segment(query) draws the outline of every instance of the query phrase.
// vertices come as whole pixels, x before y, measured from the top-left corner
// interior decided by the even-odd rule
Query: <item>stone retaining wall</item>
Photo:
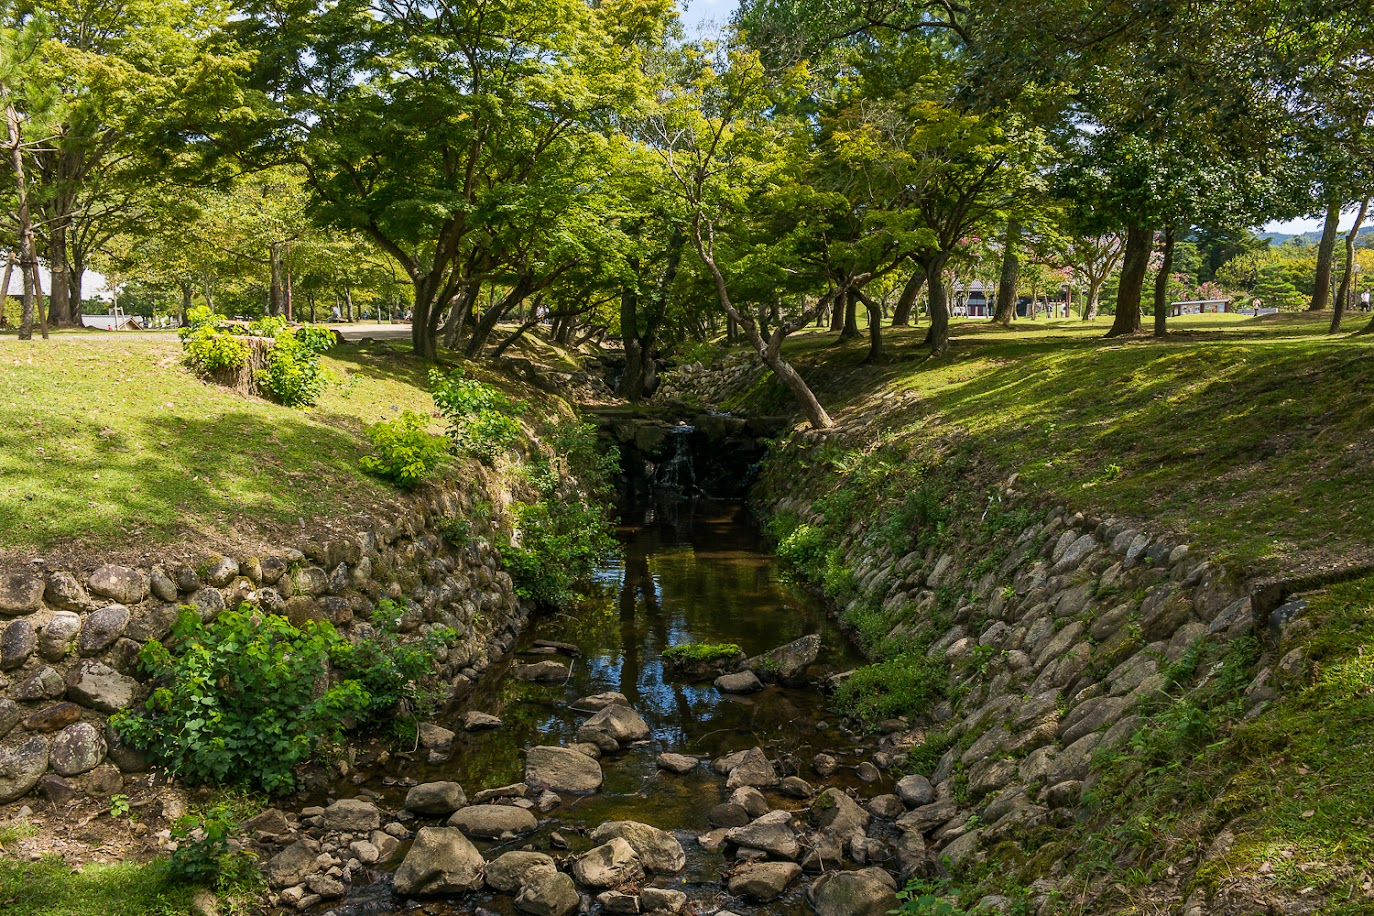
[[[951,623],[926,652],[951,662],[950,700],[931,710],[925,723],[890,723],[878,765],[898,766],[908,748],[936,730],[958,739],[927,776],[934,792],[928,801],[897,819],[910,844],[919,838],[927,854],[924,861],[976,861],[1000,841],[1025,839],[1042,826],[1068,826],[1084,815],[1079,805],[1100,774],[1101,754],[1126,742],[1138,725],[1137,702],[1165,686],[1162,671],[1200,641],[1228,641],[1257,631],[1249,588],[1232,573],[1187,546],[1115,520],[1094,518],[1056,507],[1013,538],[1009,552],[996,568],[975,570],[989,546],[967,544],[897,556],[866,541],[867,527],[855,525],[840,545],[845,565],[857,575],[863,601],[880,603],[897,641],[914,636],[939,607],[952,611]],[[1268,685],[1271,668],[1261,661],[1260,674],[1245,693],[1249,714],[1256,715],[1276,695]],[[821,522],[807,499],[777,495],[766,510],[794,512],[813,525]],[[1041,912],[1054,912],[1054,882],[1048,876],[1039,884]],[[1030,498],[1007,482],[998,495],[1009,504]]]
[[[458,691],[510,648],[527,619],[492,540],[500,508],[512,501],[510,490],[497,474],[476,468],[466,483],[427,487],[389,518],[358,517],[354,525],[336,525],[328,534],[263,554],[207,557],[198,562],[168,561],[135,566],[102,565],[82,568],[46,568],[42,563],[0,574],[0,803],[15,801],[31,791],[117,793],[122,773],[148,770],[146,756],[121,744],[106,720],[110,714],[141,701],[148,691],[137,670],[137,654],[146,641],[165,637],[182,607],[195,608],[208,623],[226,608],[245,603],[286,616],[296,626],[308,620],[328,620],[345,636],[362,639],[371,631],[367,622],[380,599],[391,599],[404,607],[401,632],[421,634],[438,627],[452,628],[459,636],[435,657],[435,674]],[[440,532],[443,520],[470,519],[470,537],[455,545]],[[478,502],[497,508],[495,523],[472,511]]]

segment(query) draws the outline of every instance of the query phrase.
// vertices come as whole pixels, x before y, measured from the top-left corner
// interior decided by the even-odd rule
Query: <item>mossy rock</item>
[[[677,678],[695,680],[712,678],[740,670],[746,657],[739,645],[731,644],[688,643],[667,648],[662,657],[665,675]]]

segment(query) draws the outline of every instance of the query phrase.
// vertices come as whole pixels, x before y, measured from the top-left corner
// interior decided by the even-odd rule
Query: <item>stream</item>
[[[723,850],[708,853],[694,838],[710,830],[706,811],[726,798],[725,780],[704,765],[685,777],[658,770],[654,759],[665,750],[709,759],[762,744],[771,757],[794,760],[797,774],[814,779],[808,762],[821,751],[838,757],[842,769],[824,782],[829,786],[861,785],[853,772],[865,752],[859,738],[843,731],[820,690],[771,687],[748,696],[721,694],[710,683],[665,679],[661,658],[664,648],[688,642],[735,643],[751,656],[815,632],[822,636],[821,655],[808,674],[813,682],[862,663],[863,659],[813,596],[787,581],[741,502],[661,499],[624,508],[617,534],[623,550],[598,571],[590,594],[571,609],[534,618],[512,654],[493,666],[459,706],[493,714],[504,722],[500,729],[467,733],[442,717],[438,720],[458,733],[451,759],[442,763],[396,760],[362,788],[376,793],[379,803],[400,810],[408,785],[439,780],[458,781],[468,793],[522,781],[524,749],[536,745],[572,744],[585,717],[568,708],[577,698],[608,691],[622,692],[653,730],[648,742],[601,758],[606,780],[600,793],[584,797],[565,795],[563,804],[541,817],[538,833],[505,843],[473,841],[488,861],[511,849],[531,849],[565,857],[550,839],[555,830],[576,854],[593,846],[587,834],[603,821],[633,819],[674,832],[689,857],[684,873],[652,882],[685,891],[701,912],[714,912],[713,900],[739,913],[781,916],[806,912],[803,881],[782,898],[766,905],[747,905],[726,896],[720,878],[728,863]],[[483,892],[462,900],[411,902],[393,897],[388,880],[355,889],[349,899],[312,910],[342,916],[367,916],[416,911],[435,914],[515,913],[512,896]],[[582,653],[571,662],[567,683],[533,684],[508,675],[511,666],[541,660],[536,639],[574,643]],[[806,803],[769,792],[772,807],[801,808]],[[356,794],[358,786],[338,786],[340,798]]]

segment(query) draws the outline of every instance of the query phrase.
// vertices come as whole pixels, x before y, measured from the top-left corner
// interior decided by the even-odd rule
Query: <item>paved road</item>
[[[354,323],[352,324],[330,324],[329,326],[339,331],[346,340],[355,341],[365,338],[384,340],[411,339],[411,324]]]

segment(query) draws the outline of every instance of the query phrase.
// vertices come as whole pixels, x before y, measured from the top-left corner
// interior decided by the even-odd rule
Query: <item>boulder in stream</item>
[[[550,866],[538,866],[529,871],[515,901],[516,910],[534,916],[568,916],[578,911],[581,901],[572,878]]]
[[[648,739],[652,733],[644,720],[636,711],[625,705],[615,704],[607,707],[594,715],[579,727],[577,734],[578,741],[596,744],[602,751],[615,751],[628,744]]]
[[[614,704],[629,705],[628,699],[620,692],[606,692],[581,698],[571,704],[571,709],[578,712],[596,713]]]
[[[404,805],[407,810],[423,815],[442,816],[449,815],[467,804],[467,799],[460,784],[449,781],[442,781],[419,784],[408,790]]]
[[[757,656],[751,657],[744,662],[744,667],[753,672],[764,682],[779,683],[786,685],[802,685],[807,668],[819,657],[821,643],[819,634],[811,634]]]
[[[487,865],[485,878],[487,886],[499,892],[508,893],[517,893],[524,882],[525,876],[537,868],[555,868],[555,863],[551,857],[542,853],[522,851],[513,851],[502,854]]]
[[[593,888],[610,888],[642,880],[644,873],[638,856],[628,842],[618,837],[614,837],[608,841],[594,848],[575,861],[572,867],[573,877],[582,885]]]
[[[721,675],[715,679],[714,685],[719,692],[731,694],[749,694],[764,690],[764,685],[752,671],[747,670],[735,673]]]
[[[760,851],[784,859],[794,859],[800,854],[800,845],[792,825],[792,813],[787,811],[775,811],[758,818],[748,825],[732,829],[726,835],[727,841],[736,845]]]
[[[405,897],[462,893],[480,889],[484,883],[483,872],[485,863],[476,849],[460,830],[452,828],[425,827],[420,829],[411,848],[395,874],[394,885],[396,893]]]
[[[468,712],[463,716],[462,723],[464,730],[469,732],[497,728],[504,724],[499,717],[483,712],[473,710]]]
[[[742,866],[729,878],[728,887],[731,894],[752,902],[767,902],[780,897],[801,875],[801,868],[793,862],[757,862]]]
[[[570,675],[569,668],[564,664],[553,661],[542,661],[532,664],[515,666],[511,671],[514,676],[521,679],[534,682],[547,683],[566,681]]]
[[[646,871],[662,874],[674,874],[686,867],[686,856],[681,844],[673,834],[653,826],[633,821],[608,821],[598,826],[591,836],[593,843],[603,843],[613,838],[620,838],[627,842],[637,855],[642,866]]]
[[[456,811],[448,821],[449,826],[459,828],[466,836],[488,839],[498,839],[509,836],[516,837],[533,832],[539,826],[536,819],[528,810],[510,805],[489,804],[465,807]]]
[[[537,746],[526,751],[525,783],[537,789],[545,789],[558,793],[588,794],[596,791],[600,788],[604,778],[600,764],[595,759],[571,749],[552,746]]]
[[[680,775],[684,775],[693,771],[699,766],[699,760],[694,757],[673,753],[662,753],[656,759],[656,765],[661,769]]]
[[[816,880],[809,892],[812,904],[818,916],[883,916],[897,907],[895,880],[881,868],[868,868],[856,871],[832,871]]]
[[[743,759],[730,769],[726,787],[732,789],[743,786],[760,787],[771,787],[777,785],[779,781],[778,774],[762,749],[757,747],[747,752]]]

